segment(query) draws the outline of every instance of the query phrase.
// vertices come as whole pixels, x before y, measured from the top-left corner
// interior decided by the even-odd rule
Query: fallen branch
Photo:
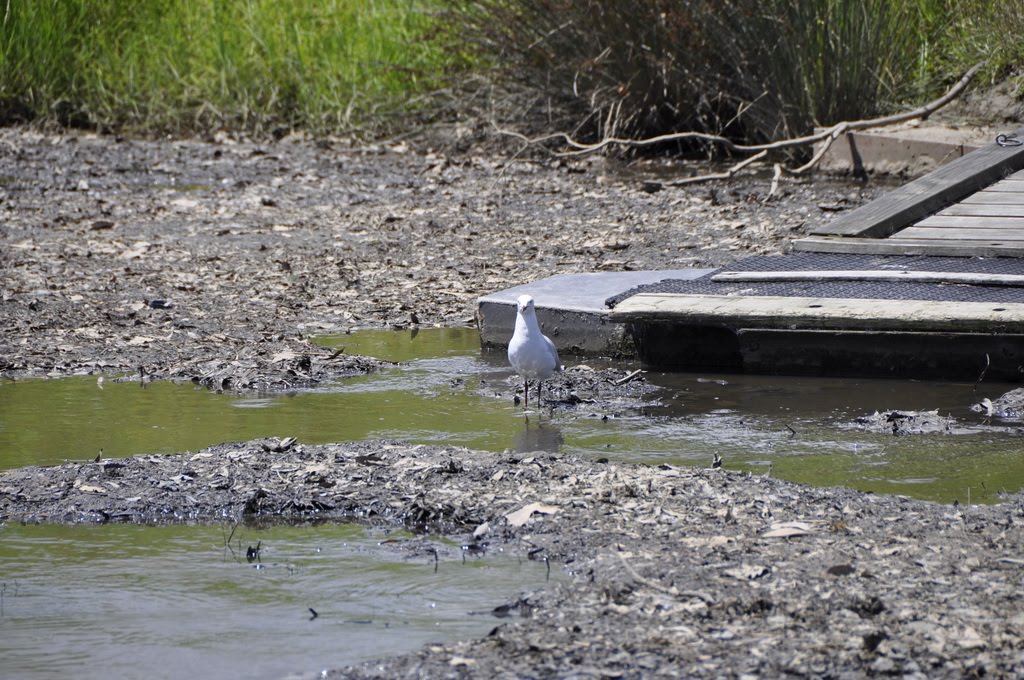
[[[758,161],[763,160],[768,154],[767,149],[762,151],[732,166],[723,172],[704,174],[663,183],[668,186],[682,186],[688,184],[699,183],[707,181],[724,180],[730,179],[742,170]]]
[[[643,373],[642,369],[636,369],[624,377],[614,381],[612,385],[620,386],[637,378]]]
[[[667,595],[682,599],[683,598],[699,599],[710,605],[714,605],[715,601],[713,597],[700,591],[686,590],[680,590],[672,586],[666,586],[652,579],[646,578],[638,573],[620,552],[617,554],[623,566],[632,578],[641,584]]]
[[[776,195],[779,180],[783,174],[797,176],[805,173],[815,167],[831,146],[840,136],[851,131],[894,124],[917,118],[924,119],[956,98],[962,92],[985,63],[981,62],[968,70],[955,85],[941,97],[918,108],[907,112],[863,121],[842,122],[823,132],[819,140],[823,142],[810,161],[798,168],[787,168],[780,163],[775,164],[772,186],[769,192],[769,197]]]
[[[774,166],[775,171],[769,196],[776,195],[782,175],[802,175],[817,165],[834,142],[841,136],[853,131],[890,125],[914,119],[925,119],[958,97],[983,66],[983,61],[971,68],[941,97],[910,111],[869,119],[840,122],[829,128],[813,134],[762,144],[748,145],[738,144],[727,138],[717,135],[693,131],[673,133],[642,139],[609,137],[592,144],[577,141],[569,133],[559,132],[532,138],[514,131],[497,128],[497,133],[519,139],[528,147],[559,139],[573,150],[552,153],[560,157],[587,155],[615,145],[636,148],[678,141],[700,141],[719,146],[735,154],[754,154],[725,171],[692,177],[667,183],[670,187],[716,180],[731,179],[736,173],[767,156],[768,152],[793,148],[823,142],[808,162],[796,168],[788,168],[779,163]]]

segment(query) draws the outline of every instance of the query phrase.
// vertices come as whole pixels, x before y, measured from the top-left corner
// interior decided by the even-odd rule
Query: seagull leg
[[[528,407],[529,382],[528,380],[524,379],[524,408]]]
[[[538,380],[537,387],[537,394],[536,399],[539,407],[543,407],[542,398],[541,400],[542,381]]]

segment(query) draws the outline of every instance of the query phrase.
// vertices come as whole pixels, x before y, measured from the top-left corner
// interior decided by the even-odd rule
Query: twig
[[[236,520],[232,525],[230,533],[225,540],[225,544],[230,548],[230,543],[239,524],[240,523]]]
[[[525,48],[524,52],[528,52],[551,36],[574,23],[574,20],[569,20],[551,30],[536,40]]]
[[[972,391],[976,394],[978,386],[985,376],[990,365],[990,357],[988,353],[986,353],[986,363],[975,383]]]
[[[614,381],[612,385],[619,386],[624,384],[633,380],[642,374],[642,369],[638,369],[633,371],[624,377]]]
[[[784,172],[783,166],[777,162],[774,167],[773,177],[769,188],[768,197],[770,198],[778,195],[779,184]]]
[[[495,188],[506,172],[520,155],[525,152],[529,145],[527,144],[521,148],[509,159],[503,163],[502,167],[495,177],[490,187],[489,194],[493,192]]]
[[[709,181],[731,179],[736,173],[758,161],[763,159],[768,155],[768,150],[764,150],[736,164],[722,172],[695,176],[666,183],[667,186],[678,186]]]
[[[795,176],[805,173],[817,165],[841,134],[845,134],[851,130],[853,123],[842,122],[829,129],[827,134],[811,159],[805,164],[796,168],[787,168],[781,163],[774,164],[774,172],[768,198],[778,195],[779,182],[784,174]]]
[[[679,590],[673,587],[667,587],[658,582],[640,575],[626,560],[622,553],[616,553],[624,567],[633,579],[660,592],[676,597],[686,597],[700,599],[709,605],[715,605],[715,600],[711,596],[699,591]]]
[[[817,165],[828,149],[840,136],[849,132],[875,127],[882,127],[918,118],[925,119],[960,95],[986,62],[980,62],[970,69],[942,96],[924,105],[909,111],[870,119],[840,122],[825,130],[813,134],[761,144],[750,145],[738,144],[723,136],[695,131],[672,133],[641,139],[633,139],[610,136],[591,144],[576,141],[569,133],[559,132],[532,138],[514,131],[497,128],[496,133],[520,139],[526,146],[533,146],[559,139],[572,150],[553,152],[555,156],[578,156],[593,153],[613,145],[637,148],[678,141],[699,141],[719,146],[732,153],[754,155],[722,173],[714,173],[675,181],[667,184],[673,186],[730,178],[748,165],[764,158],[768,152],[803,146],[823,142],[810,161],[796,168],[789,168],[777,163],[769,197],[777,194],[779,181],[784,174],[801,175]]]

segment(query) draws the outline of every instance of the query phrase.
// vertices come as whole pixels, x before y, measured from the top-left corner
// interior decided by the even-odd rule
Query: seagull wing
[[[554,344],[545,334],[543,339],[550,358],[554,365],[553,371],[558,372],[562,370],[556,346]]]

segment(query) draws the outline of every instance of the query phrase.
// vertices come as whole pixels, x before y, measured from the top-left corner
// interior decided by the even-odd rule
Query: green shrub
[[[629,0],[482,0],[463,3],[460,17],[469,40],[502,77],[543,95],[541,105],[562,115],[557,124],[587,136],[647,136],[690,128],[760,140],[804,132],[816,124],[874,115],[913,91],[920,52],[919,13],[912,3],[871,0],[658,0],[640,3]]]

